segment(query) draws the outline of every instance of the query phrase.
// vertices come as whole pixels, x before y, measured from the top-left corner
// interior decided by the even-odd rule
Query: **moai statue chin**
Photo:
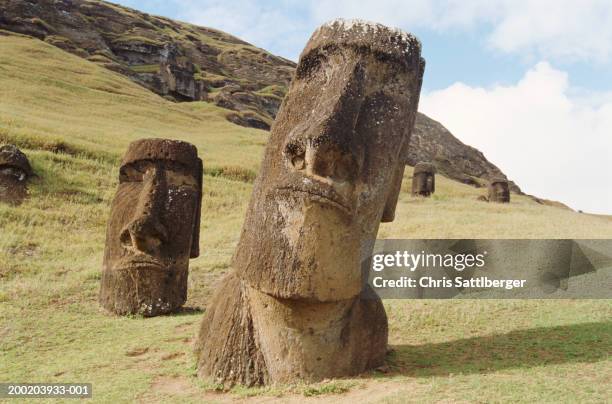
[[[252,385],[313,381],[356,374],[383,364],[387,345],[387,319],[381,300],[371,291],[365,290],[359,261],[371,254],[370,240],[375,240],[380,221],[392,221],[400,189],[408,146],[417,108],[424,67],[419,40],[401,31],[366,22],[337,20],[320,27],[312,36],[301,55],[294,78],[277,116],[253,192],[238,246],[232,262],[232,272],[225,278],[206,311],[196,345],[199,376],[219,382]]]
[[[112,204],[107,229],[99,303],[109,311],[120,315],[133,314],[152,316],[176,311],[186,302],[189,259],[199,256],[199,236],[202,187],[202,162],[197,156],[197,148],[186,142],[162,139],[143,139],[131,143],[121,163],[118,188]]]
[[[493,178],[490,183],[488,189],[488,201],[498,203],[510,203],[510,192],[508,182],[505,178]]]
[[[27,181],[33,174],[32,170],[26,155],[13,145],[2,145],[0,148],[0,202],[7,203],[13,205],[20,205],[27,196]]]
[[[425,162],[418,162],[414,168],[412,182],[412,196],[419,196],[428,197],[435,192],[435,167],[433,164]]]

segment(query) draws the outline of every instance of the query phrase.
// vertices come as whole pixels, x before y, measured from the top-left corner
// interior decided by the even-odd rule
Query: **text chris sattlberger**
[[[413,272],[420,268],[437,268],[444,269],[451,268],[459,272],[474,268],[484,268],[486,251],[481,254],[433,254],[422,251],[416,254],[406,251],[397,251],[393,253],[384,253],[372,255],[372,271],[379,272],[389,268],[406,270]],[[449,288],[453,287],[462,288],[498,288],[511,289],[524,287],[526,279],[490,279],[486,277],[467,278],[459,277],[449,278],[445,277],[439,278],[433,278],[429,276],[422,276],[418,280],[407,276],[391,279],[384,279],[381,275],[373,278],[372,283],[375,288]]]

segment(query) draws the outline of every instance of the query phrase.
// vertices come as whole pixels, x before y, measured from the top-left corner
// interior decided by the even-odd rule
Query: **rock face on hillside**
[[[207,100],[235,110],[230,119],[239,124],[269,129],[292,74],[295,63],[271,54],[223,32],[146,14],[127,8],[96,0],[0,0],[0,29],[30,35],[127,76],[158,94],[177,101],[190,101]]]
[[[162,96],[177,101],[209,101],[228,110],[227,119],[239,125],[269,130],[284,97],[296,65],[291,61],[273,55],[221,31],[149,15],[132,9],[97,0],[0,0],[0,29],[30,35],[124,75]],[[495,177],[507,177],[477,150],[462,143],[440,124],[422,114],[418,114],[407,161],[411,166],[422,160],[432,162],[440,174],[472,186],[480,186]],[[510,181],[512,191],[521,192],[516,185]]]
[[[435,165],[437,172],[457,181],[477,187],[486,186],[488,182],[495,178],[507,178],[500,169],[486,159],[482,152],[470,146],[466,145],[456,138],[441,124],[423,114],[419,113],[416,119],[415,127],[411,139],[411,145],[407,159],[408,164],[413,166],[422,161],[430,162]],[[522,193],[517,185],[509,181],[510,188],[513,192]]]

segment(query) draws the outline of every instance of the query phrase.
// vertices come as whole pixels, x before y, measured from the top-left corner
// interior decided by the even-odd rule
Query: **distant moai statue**
[[[317,29],[302,52],[293,81],[280,109],[267,146],[260,174],[256,180],[240,239],[228,274],[207,307],[196,344],[199,376],[216,382],[255,385],[319,380],[356,374],[383,364],[387,347],[387,319],[381,300],[362,280],[361,260],[370,257],[380,222],[393,220],[404,171],[406,154],[416,114],[424,67],[418,40],[409,34],[377,24],[354,21],[336,20]]]
[[[175,311],[186,302],[189,259],[199,256],[199,236],[202,187],[202,161],[197,156],[197,148],[186,142],[163,139],[141,139],[130,144],[121,164],[119,175],[119,185],[112,204],[107,229],[99,303],[106,309],[119,315],[134,314],[153,316]]]
[[[428,197],[435,192],[435,167],[433,164],[425,162],[420,162],[415,165],[412,180],[412,196],[419,196]]]
[[[0,202],[4,202],[13,205],[20,205],[27,196],[27,180],[32,177],[33,173],[32,169],[26,155],[13,145],[2,145],[0,148]]]
[[[505,203],[510,203],[510,194],[508,181],[505,178],[497,177],[492,179],[488,187],[488,202]]]

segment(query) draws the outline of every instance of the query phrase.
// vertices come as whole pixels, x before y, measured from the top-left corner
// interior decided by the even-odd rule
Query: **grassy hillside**
[[[218,105],[235,110],[231,121],[248,127],[269,128],[295,67],[293,62],[269,53],[221,31],[147,14],[136,10],[99,0],[72,0],[68,1],[42,0],[34,1],[12,0],[0,0],[0,29],[32,36],[116,72],[162,96],[177,100],[200,101],[213,101]]]
[[[93,158],[116,159],[130,141],[138,138],[155,136],[182,139],[196,144],[205,157],[208,168],[239,164],[250,169],[258,167],[260,154],[268,133],[231,125],[223,118],[228,111],[204,102],[182,103],[169,102],[122,76],[42,42],[12,35],[1,37],[2,55],[0,62],[0,78],[2,85],[0,140],[4,142],[16,142],[21,146],[35,149],[58,150],[73,154],[81,152]]]
[[[373,372],[362,377],[304,386],[292,386],[263,389],[240,389],[222,393],[196,380],[192,341],[215,283],[226,271],[238,237],[250,191],[268,133],[230,124],[223,118],[227,111],[203,102],[180,104],[168,102],[119,75],[39,41],[13,35],[0,37],[0,142],[16,143],[27,153],[37,175],[30,187],[30,199],[18,207],[0,206],[0,380],[20,382],[92,382],[95,402],[112,402],[182,400],[186,402],[227,401],[254,395],[263,400],[281,396],[281,401],[326,400],[402,402],[455,401],[496,401],[603,402],[611,396],[612,306],[609,301],[493,301],[386,301],[392,351],[387,372]],[[201,256],[190,263],[188,310],[178,315],[148,319],[112,317],[101,312],[97,303],[105,224],[117,180],[118,161],[129,141],[142,137],[163,137],[187,140],[197,145],[207,167],[202,210]],[[483,191],[443,178],[437,178],[438,191],[432,199],[416,199],[409,196],[411,169],[407,170],[395,222],[381,226],[380,237],[612,238],[612,221],[607,218],[580,214],[558,208],[540,205],[528,198],[515,196],[507,207],[475,201]]]

